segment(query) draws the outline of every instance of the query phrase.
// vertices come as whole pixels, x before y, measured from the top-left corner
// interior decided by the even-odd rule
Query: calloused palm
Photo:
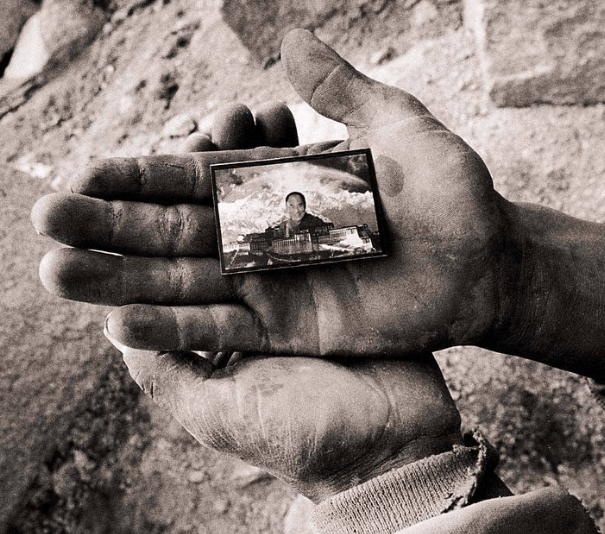
[[[37,229],[77,248],[52,251],[41,264],[42,279],[50,290],[67,298],[125,306],[110,314],[107,325],[112,336],[130,347],[159,350],[236,350],[278,354],[334,356],[394,355],[442,348],[454,344],[481,343],[490,336],[498,320],[500,290],[507,282],[499,268],[505,247],[508,203],[493,190],[491,178],[479,156],[434,118],[412,95],[366,78],[308,32],[294,30],[284,40],[282,56],[289,77],[296,91],[319,112],[348,125],[349,140],[324,147],[268,148],[102,161],[88,170],[74,185],[75,194],[43,199],[33,212]],[[209,163],[253,159],[359,147],[372,149],[391,250],[387,258],[283,271],[227,276],[220,276],[210,195]],[[100,254],[82,248],[127,253],[125,257]]]
[[[461,444],[460,418],[436,364],[430,355],[416,361],[393,361],[361,360],[341,364],[314,358],[290,357],[249,357],[225,368],[216,368],[207,360],[193,353],[155,353],[122,347],[114,341],[120,349],[134,379],[158,403],[169,410],[200,443],[265,469],[290,484],[303,494],[317,502],[392,469],[431,455],[450,450],[454,444]]]

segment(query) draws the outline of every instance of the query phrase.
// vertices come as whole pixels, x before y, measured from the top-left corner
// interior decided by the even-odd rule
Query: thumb
[[[283,40],[281,54],[287,75],[293,87],[304,100],[319,113],[329,118],[353,127],[365,128],[393,122],[418,116],[430,114],[423,104],[409,93],[373,80],[359,72],[332,49],[306,30],[296,29],[289,32]]]
[[[130,374],[140,388],[158,404],[168,409],[177,419],[181,420],[186,416],[184,412],[188,407],[192,398],[206,380],[210,377],[214,368],[208,360],[192,352],[161,352],[133,349],[122,344],[113,338],[105,328],[104,333],[107,338],[122,354]]]

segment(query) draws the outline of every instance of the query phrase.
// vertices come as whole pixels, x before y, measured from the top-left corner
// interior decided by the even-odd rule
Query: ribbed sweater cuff
[[[481,434],[475,432],[467,438],[467,446],[455,446],[452,451],[433,456],[391,471],[329,498],[316,507],[313,518],[314,527],[322,534],[390,534],[431,517],[462,507],[470,503],[480,485],[494,486],[495,475],[491,475],[497,463],[497,455]]]

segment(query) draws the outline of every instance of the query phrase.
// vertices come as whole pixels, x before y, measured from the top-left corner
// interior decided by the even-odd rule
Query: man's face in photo
[[[286,210],[289,218],[293,221],[297,222],[301,221],[305,214],[306,208],[305,203],[303,199],[300,195],[291,195],[288,199],[286,203]]]

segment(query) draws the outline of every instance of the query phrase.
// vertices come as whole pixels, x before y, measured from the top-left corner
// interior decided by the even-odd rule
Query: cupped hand
[[[294,357],[261,357],[245,358],[232,365],[216,367],[208,360],[190,352],[156,353],[127,348],[112,340],[122,352],[131,374],[141,388],[174,416],[201,444],[264,469],[290,484],[298,491],[316,502],[388,471],[431,455],[451,450],[454,444],[462,444],[459,415],[449,394],[437,365],[430,354],[417,361],[397,361],[359,360],[337,363],[314,358]]]
[[[375,359],[346,364],[312,358],[248,356],[242,353],[206,352],[200,355],[184,352],[163,353],[130,349],[108,336],[123,355],[130,372],[140,387],[158,403],[168,409],[200,443],[269,471],[311,499],[317,502],[388,471],[428,456],[450,450],[456,444],[461,444],[460,418],[435,361],[430,354],[415,361],[381,363]],[[270,104],[256,112],[256,126],[246,125],[248,114],[243,106],[226,107],[215,120],[215,130],[230,130],[240,134],[248,128],[259,138],[270,144],[297,144],[293,119],[282,104]],[[211,151],[225,144],[225,135],[194,134],[185,142],[184,151]],[[242,138],[230,140],[232,144],[242,143]]]
[[[280,354],[332,356],[409,354],[464,343],[480,344],[494,334],[501,317],[500,294],[507,282],[500,268],[507,237],[507,202],[494,191],[489,173],[478,155],[432,116],[413,96],[365,77],[307,31],[292,31],[284,40],[282,58],[294,89],[317,111],[348,126],[349,140],[337,144],[288,148],[250,148],[242,150],[102,161],[92,167],[73,185],[74,194],[43,199],[34,209],[34,222],[39,231],[76,248],[53,251],[42,261],[41,276],[48,289],[67,298],[124,306],[111,314],[106,325],[112,337],[131,347],[158,350],[233,350]],[[225,276],[220,276],[210,196],[209,164],[219,162],[284,156],[370,147],[375,163],[379,193],[385,214],[391,251],[386,258],[282,271]],[[220,148],[273,144],[291,134],[275,134],[271,142],[263,143],[263,131],[277,131],[249,115],[249,127],[234,132],[220,126],[208,143],[221,139]],[[123,257],[83,249],[125,253]]]

